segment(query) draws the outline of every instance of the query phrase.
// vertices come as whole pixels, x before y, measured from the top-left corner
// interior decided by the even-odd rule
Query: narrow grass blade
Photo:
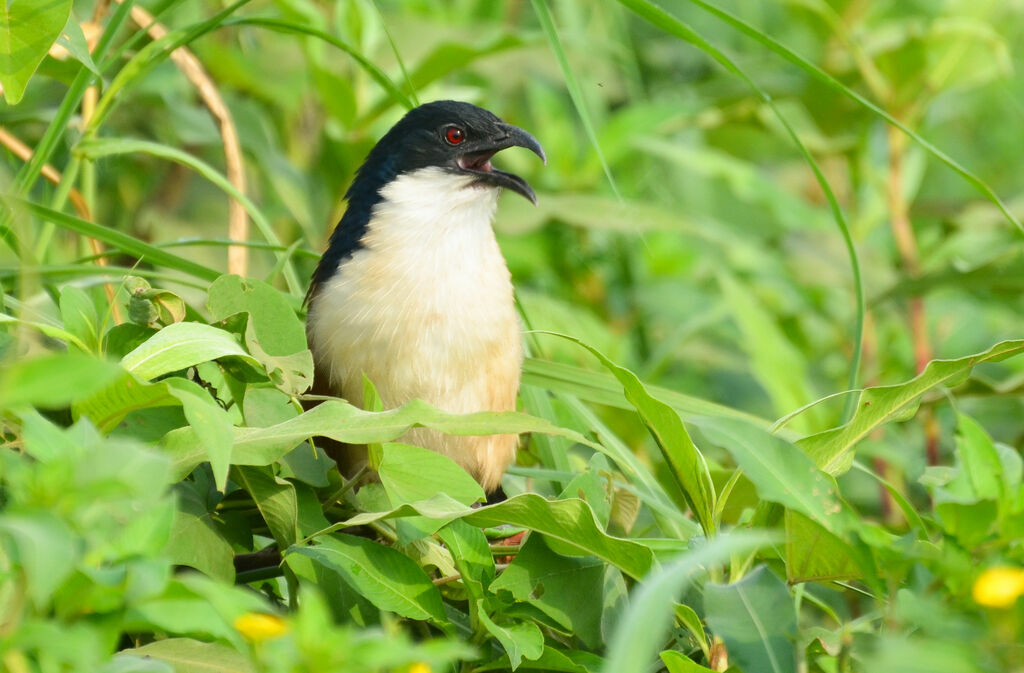
[[[139,258],[149,263],[175,270],[210,282],[220,276],[220,272],[143,242],[133,237],[105,226],[97,224],[14,197],[8,196],[7,200],[41,218],[47,219],[60,227],[101,241],[125,253]]]
[[[533,7],[544,32],[558,61],[567,85],[568,91],[589,139],[596,152],[610,186],[616,197],[621,201],[621,196],[600,146],[579,82],[570,65],[565,51],[563,47],[546,0],[532,0]]]

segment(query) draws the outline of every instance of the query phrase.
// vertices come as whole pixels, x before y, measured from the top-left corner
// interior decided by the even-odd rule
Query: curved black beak
[[[495,132],[488,137],[471,143],[466,152],[457,159],[459,170],[475,174],[479,182],[509,189],[525,197],[536,205],[537,201],[534,191],[524,179],[517,175],[499,170],[493,167],[490,160],[497,152],[512,147],[521,147],[531,150],[546,164],[546,157],[540,144],[533,136],[521,128],[501,122],[495,125]]]

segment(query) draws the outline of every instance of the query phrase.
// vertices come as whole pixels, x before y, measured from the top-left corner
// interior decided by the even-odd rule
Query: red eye
[[[465,133],[461,128],[454,126],[450,126],[446,128],[444,135],[445,139],[449,144],[454,145],[459,144],[465,140]]]

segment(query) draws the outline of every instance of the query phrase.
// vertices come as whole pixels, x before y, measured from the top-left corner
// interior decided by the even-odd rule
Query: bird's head
[[[467,184],[471,187],[488,186],[509,189],[536,203],[536,197],[530,185],[521,177],[495,168],[490,161],[497,152],[512,147],[525,147],[547,162],[543,150],[537,140],[524,130],[505,122],[489,111],[465,102],[444,100],[424,104],[408,112],[374,147],[360,171],[357,180],[372,183],[391,180],[399,175],[426,168],[438,168],[454,175],[473,178]]]

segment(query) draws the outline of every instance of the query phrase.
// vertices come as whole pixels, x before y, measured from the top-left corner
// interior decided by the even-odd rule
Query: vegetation
[[[1021,186],[1024,8],[1020,2],[818,0],[758,1],[538,0],[337,0],[9,0],[0,16],[0,145],[0,283],[0,668],[13,673],[69,671],[486,671],[999,672],[1024,670],[1024,398],[1024,193]],[[313,368],[302,325],[302,299],[312,267],[343,207],[340,196],[369,148],[410,105],[443,97],[475,101],[536,135],[550,158],[545,168],[510,150],[499,159],[537,187],[541,205],[503,198],[496,226],[517,287],[529,348],[519,413],[453,416],[419,403],[364,412],[335,399],[302,411]],[[505,478],[506,502],[475,507],[482,490],[451,461],[398,440],[415,424],[463,434],[522,433],[519,461]],[[381,483],[354,490],[310,437],[369,444]]]

